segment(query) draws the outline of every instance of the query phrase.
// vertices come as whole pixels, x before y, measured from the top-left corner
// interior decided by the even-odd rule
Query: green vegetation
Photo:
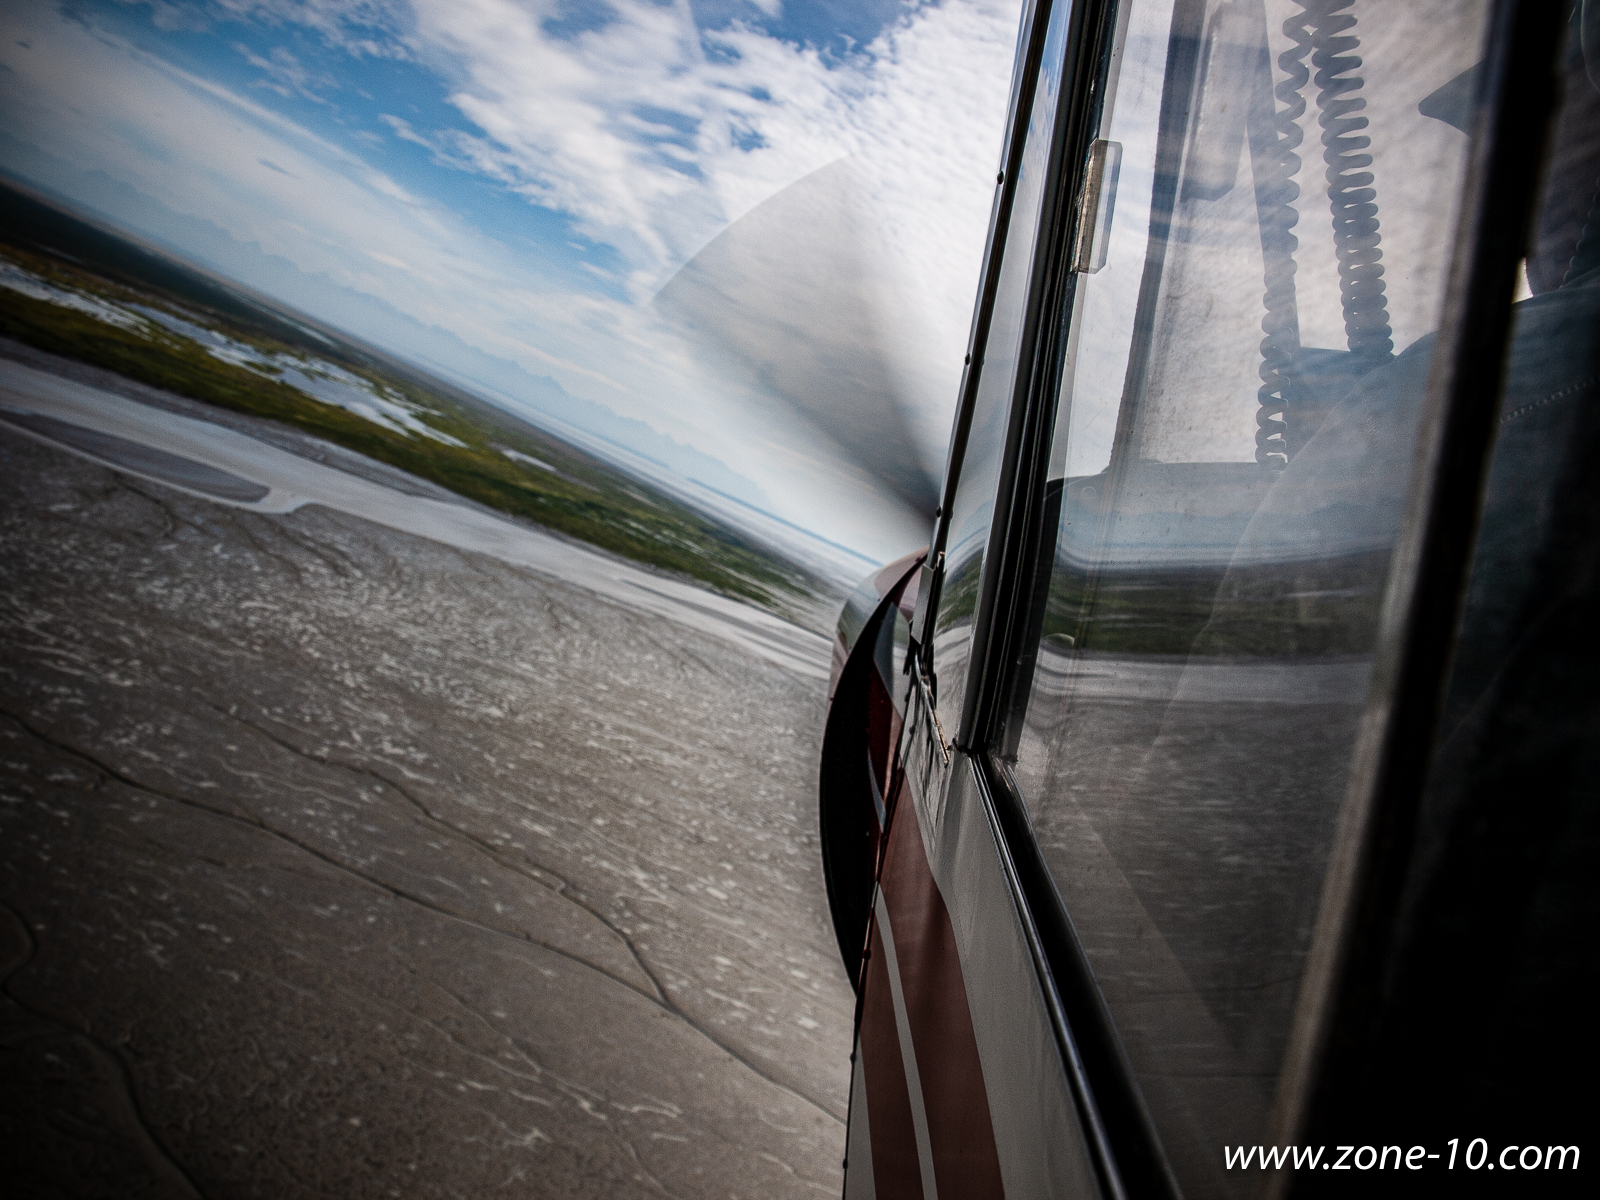
[[[1058,648],[1126,654],[1274,657],[1334,656],[1368,653],[1375,633],[1387,556],[1379,552],[1320,560],[1266,564],[1229,570],[1225,563],[1210,568],[1105,570],[1095,577],[1079,565],[1056,562],[1043,622],[1043,639]]]
[[[610,466],[423,372],[245,296],[192,269],[145,250],[27,197],[0,186],[0,265],[14,286],[0,286],[0,335],[209,404],[282,422],[443,486],[467,498],[623,556],[706,583],[719,591],[775,606],[807,591],[802,578],[729,531]],[[344,387],[346,396],[371,396],[373,411],[398,415],[399,420],[375,419],[312,395],[289,380]]]

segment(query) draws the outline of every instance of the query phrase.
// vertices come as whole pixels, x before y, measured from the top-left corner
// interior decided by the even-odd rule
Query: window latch
[[[1097,138],[1091,145],[1086,165],[1083,190],[1080,196],[1072,266],[1074,272],[1089,274],[1095,273],[1105,267],[1122,151],[1121,143]]]

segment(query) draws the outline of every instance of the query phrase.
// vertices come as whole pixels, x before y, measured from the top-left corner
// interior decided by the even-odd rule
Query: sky
[[[711,486],[880,560],[921,545],[952,416],[993,193],[1020,6],[1012,0],[0,0],[0,169],[522,412],[541,412],[623,443]]]

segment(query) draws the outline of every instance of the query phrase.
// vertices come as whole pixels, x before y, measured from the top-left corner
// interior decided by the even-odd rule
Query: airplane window
[[[933,643],[937,711],[946,736],[954,736],[960,721],[983,561],[989,535],[1022,343],[1027,301],[1051,155],[1051,142],[1071,5],[1053,6],[1018,174],[1006,246],[997,286],[993,320],[983,355],[983,369],[950,520],[945,581],[936,621]]]
[[[1369,676],[1379,605],[1410,482],[1412,449],[1462,187],[1487,5],[1480,0],[1412,0],[1402,5],[1300,0],[1135,0],[1127,13],[1098,136],[1121,149],[1113,214],[1078,283],[1063,360],[1047,506],[1032,646],[992,752],[1010,768],[1186,1195],[1234,1196],[1257,1181],[1225,1170],[1221,1148],[1263,1138]]]

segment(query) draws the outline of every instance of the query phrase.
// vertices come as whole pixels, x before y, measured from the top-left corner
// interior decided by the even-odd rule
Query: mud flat
[[[705,630],[556,581],[537,571],[310,503],[279,513],[215,502],[52,446],[16,423],[0,423],[0,1137],[10,1196],[364,1196],[761,1197],[838,1194],[852,999],[832,944],[815,841],[814,773],[827,659],[803,672]]]

